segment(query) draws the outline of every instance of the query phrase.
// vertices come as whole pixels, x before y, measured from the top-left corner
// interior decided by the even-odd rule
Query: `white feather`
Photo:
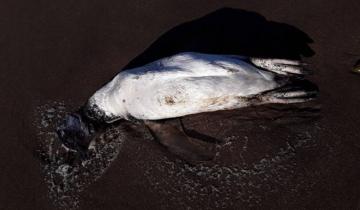
[[[158,60],[144,66],[120,72],[115,78],[106,85],[100,89],[89,99],[89,103],[95,104],[108,115],[112,115],[127,119],[130,116],[140,119],[147,119],[152,120],[170,118],[203,112],[215,111],[219,110],[239,108],[250,105],[243,99],[253,95],[276,88],[280,85],[274,80],[275,74],[268,71],[262,70],[243,60],[243,57],[228,55],[215,55],[187,52]]]

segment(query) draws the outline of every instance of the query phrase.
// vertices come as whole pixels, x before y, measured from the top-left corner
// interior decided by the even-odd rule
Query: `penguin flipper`
[[[307,64],[299,60],[280,59],[272,58],[257,58],[251,57],[253,58],[250,58],[251,63],[258,67],[259,67],[266,70],[271,71],[277,74],[287,76],[301,76],[308,75],[312,73],[310,70],[305,68]]]
[[[156,139],[172,153],[182,159],[190,163],[195,163],[212,160],[215,156],[215,144],[210,143],[206,142],[187,136],[182,129],[180,129],[173,125],[174,124],[158,121],[144,121],[146,125],[151,132],[155,139]]]
[[[295,79],[290,80],[287,84],[279,88],[266,92],[265,92],[258,96],[259,97],[262,104],[270,103],[285,104],[297,103],[301,103],[313,100],[317,98],[319,91],[318,87],[313,83],[307,80],[303,79],[299,79],[293,78]]]

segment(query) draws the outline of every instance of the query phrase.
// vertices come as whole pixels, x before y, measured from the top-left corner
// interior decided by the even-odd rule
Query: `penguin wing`
[[[138,68],[128,70],[127,72],[140,76],[147,75],[151,74],[157,78],[160,78],[164,76],[173,78],[182,77],[193,77],[216,76],[227,76],[231,75],[235,73],[244,75],[269,74],[268,76],[269,78],[271,73],[261,70],[252,64],[246,61],[244,57],[231,55],[220,55],[206,54],[190,52],[184,52],[168,57],[158,60]]]
[[[254,66],[243,60],[241,56],[224,55],[208,54],[197,53],[191,52],[187,52],[183,53],[180,53],[173,56],[162,59],[156,62],[159,68],[168,69],[180,69],[185,72],[188,72],[192,77],[203,76],[225,76],[230,75],[234,73],[238,73],[247,74],[256,72],[259,70]]]

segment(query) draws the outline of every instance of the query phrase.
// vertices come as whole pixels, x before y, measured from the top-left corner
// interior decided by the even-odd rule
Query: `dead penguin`
[[[121,119],[130,120],[134,119],[144,121],[156,139],[173,153],[188,161],[208,160],[214,156],[212,145],[186,135],[184,131],[176,126],[162,122],[162,120],[198,113],[234,109],[270,103],[280,103],[284,104],[305,102],[314,99],[318,92],[318,87],[302,77],[309,72],[304,70],[303,65],[300,61],[283,59],[250,58],[241,56],[206,54],[191,52],[185,52],[158,60],[141,67],[126,70],[119,73],[108,83],[93,94],[82,109],[66,117],[63,124],[59,127],[58,132],[60,138],[67,147],[83,152],[87,149],[93,133],[101,126],[112,123]]]

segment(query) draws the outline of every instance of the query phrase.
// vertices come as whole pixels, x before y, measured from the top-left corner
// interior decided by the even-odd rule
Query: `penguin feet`
[[[297,76],[308,75],[312,73],[310,70],[304,68],[307,64],[298,60],[281,59],[267,58],[250,58],[250,61],[256,66],[266,70],[271,71],[278,74],[288,76]]]
[[[292,80],[291,80],[285,85],[277,89],[270,91],[264,93],[258,96],[259,97],[262,104],[271,103],[278,103],[282,104],[299,103],[306,102],[312,100],[313,100],[317,97],[319,90],[317,86],[311,82],[307,80],[303,79],[294,79]]]
[[[188,162],[188,163],[195,164],[200,162],[212,160],[215,156],[215,144],[210,143],[193,138],[186,135],[183,130],[174,125],[170,123],[163,122],[157,121],[144,121],[145,124],[156,139],[172,153],[182,159]]]

